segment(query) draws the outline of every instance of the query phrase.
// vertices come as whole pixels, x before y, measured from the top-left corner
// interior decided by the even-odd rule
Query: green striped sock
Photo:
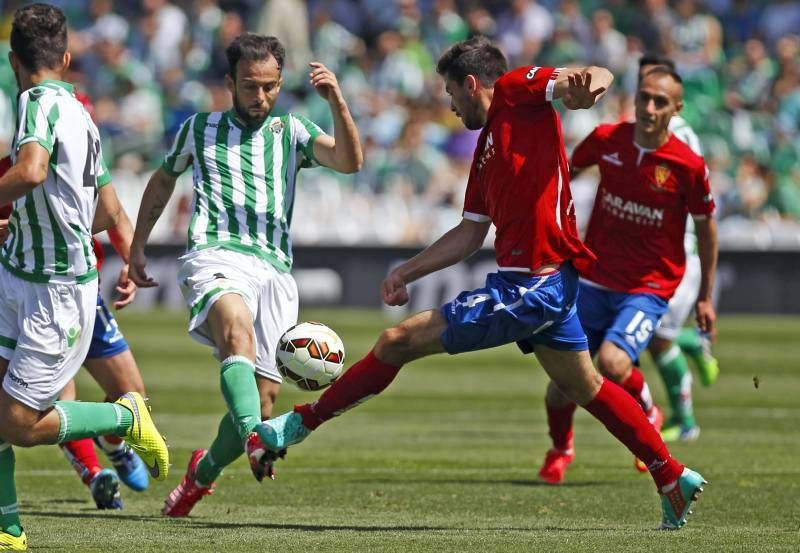
[[[673,414],[673,420],[685,426],[692,426],[696,424],[693,411],[691,386],[692,378],[686,359],[678,345],[674,345],[656,359],[656,363],[665,385],[668,398]]]
[[[0,440],[0,529],[5,532],[15,537],[19,537],[22,533],[22,529],[19,516],[15,482],[15,456],[11,444]]]
[[[208,452],[199,463],[197,469],[197,481],[203,485],[209,485],[216,480],[225,467],[229,465],[244,453],[244,448],[230,414],[226,413],[220,422],[217,435]]]
[[[255,378],[255,368],[252,362],[245,357],[236,355],[229,357],[221,362],[221,389],[234,425],[239,437],[240,445],[245,441],[248,435],[260,420],[260,398]]]

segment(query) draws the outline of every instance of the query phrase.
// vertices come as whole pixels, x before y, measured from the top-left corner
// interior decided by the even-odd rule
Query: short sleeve
[[[463,218],[476,222],[490,222],[491,218],[488,213],[480,188],[474,167],[470,173],[468,180],[464,203]]]
[[[291,119],[292,129],[296,142],[297,149],[302,153],[305,158],[300,167],[312,167],[318,165],[318,161],[314,155],[313,150],[313,144],[318,136],[325,134],[320,127],[302,115],[291,114]]]
[[[106,185],[110,183],[112,179],[111,174],[105,162],[101,150],[98,154],[97,166],[96,171],[97,188],[101,188]]]
[[[172,147],[165,157],[162,165],[162,169],[171,176],[176,177],[183,173],[191,163],[193,158],[194,144],[194,136],[193,129],[196,115],[189,118],[183,122],[174,140]]]
[[[37,142],[51,154],[54,146],[53,130],[55,122],[58,118],[58,105],[54,102],[45,100],[44,89],[39,87],[35,87],[23,93],[19,98],[18,115],[18,129],[15,148],[16,152],[25,144],[32,142]],[[52,104],[48,108],[45,103]]]
[[[715,203],[711,191],[708,177],[710,172],[704,162],[693,172],[688,184],[688,189],[686,193],[688,212],[695,216],[707,216],[713,214],[715,207]]]
[[[495,85],[495,94],[499,93],[500,98],[509,107],[525,105],[542,105],[552,102],[555,84],[561,68],[527,66],[518,68],[507,73],[500,78]]]
[[[599,135],[597,127],[584,140],[577,145],[573,152],[571,159],[571,166],[576,169],[582,169],[597,164],[599,160],[602,141]]]

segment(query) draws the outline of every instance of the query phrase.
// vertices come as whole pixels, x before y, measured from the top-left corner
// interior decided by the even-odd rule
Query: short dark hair
[[[66,17],[60,9],[46,4],[37,3],[19,9],[15,12],[10,37],[11,48],[24,66],[31,71],[35,72],[42,69],[54,69],[60,67],[67,48],[67,22]]]
[[[647,52],[642,55],[639,60],[639,66],[640,70],[643,66],[650,65],[664,66],[673,71],[677,68],[673,59],[665,55],[654,52]]]
[[[647,71],[643,78],[652,75],[657,74],[668,75],[679,84],[683,84],[682,78],[680,76],[675,70],[668,67],[664,65],[658,65]]]
[[[483,86],[493,87],[495,82],[508,70],[507,60],[499,48],[486,38],[482,36],[478,36],[456,43],[443,53],[438,61],[436,70],[438,74],[447,79],[451,79],[459,83],[463,82],[467,75],[475,75]]]
[[[268,59],[270,56],[275,58],[280,72],[283,68],[285,55],[285,49],[277,38],[273,36],[265,36],[247,32],[241,34],[235,38],[227,48],[226,53],[229,65],[229,75],[235,80],[237,63],[241,60],[250,61],[262,61]]]

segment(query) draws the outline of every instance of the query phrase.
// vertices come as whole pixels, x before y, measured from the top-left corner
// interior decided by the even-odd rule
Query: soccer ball
[[[304,390],[318,390],[328,386],[342,374],[345,354],[343,343],[338,335],[326,325],[318,322],[302,322],[288,329],[281,337],[279,341],[276,356],[277,368],[284,378]]]

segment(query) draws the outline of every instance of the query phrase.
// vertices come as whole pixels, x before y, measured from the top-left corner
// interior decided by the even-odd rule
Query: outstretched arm
[[[406,285],[424,276],[454,264],[468,257],[481,247],[490,227],[491,222],[476,222],[464,218],[460,223],[414,257],[394,269],[381,284],[381,294],[384,302],[388,305],[404,305],[408,300],[408,294]]]
[[[701,266],[701,284],[696,305],[696,316],[698,327],[702,332],[713,335],[715,331],[715,320],[716,316],[712,301],[712,290],[716,268],[718,245],[716,221],[710,216],[694,217],[695,226],[698,243],[698,254]]]
[[[144,253],[144,249],[151,232],[173,193],[176,181],[176,177],[170,175],[163,168],[159,168],[151,177],[144,192],[137,219],[137,223],[130,250],[130,277],[139,287],[151,287],[159,285],[153,279],[147,276],[145,269],[147,261]]]
[[[343,173],[353,173],[359,171],[363,164],[363,157],[358,132],[340,88],[335,74],[319,62],[311,62],[310,81],[322,98],[327,101],[330,107],[334,123],[334,136],[321,135],[313,142],[313,152],[320,164]]]
[[[592,108],[608,90],[614,79],[613,75],[607,68],[593,66],[578,68],[565,68],[560,72],[553,90],[553,98],[560,98],[565,107],[572,110]]]

